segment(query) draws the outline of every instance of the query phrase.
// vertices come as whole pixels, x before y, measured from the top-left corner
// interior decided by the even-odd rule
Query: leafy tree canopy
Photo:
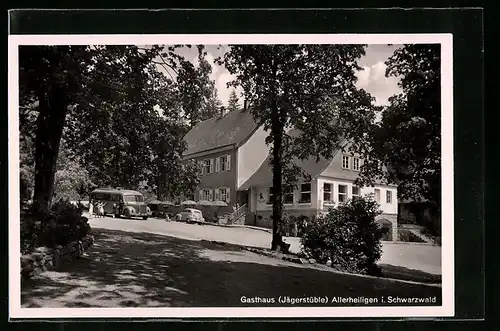
[[[48,211],[54,191],[54,182],[60,189],[72,177],[79,177],[72,171],[81,166],[85,171],[77,174],[88,173],[91,182],[96,185],[136,187],[140,182],[160,173],[162,178],[155,181],[154,185],[165,187],[169,169],[181,160],[180,156],[185,148],[182,138],[188,128],[181,120],[181,95],[175,80],[158,71],[155,61],[159,58],[174,69],[184,60],[175,51],[178,45],[166,47],[156,45],[145,48],[134,46],[22,46],[19,53],[21,109],[29,109],[37,115],[24,116],[21,122],[21,131],[25,138],[26,164],[31,163],[28,156],[31,149],[34,166],[34,200],[41,211]],[[66,159],[64,166],[68,176],[57,177],[57,162],[61,141],[64,136]]]
[[[377,179],[392,183],[398,184],[398,194],[401,199],[427,203],[437,212],[440,208],[441,186],[441,109],[440,44],[413,44],[403,46],[393,54],[386,63],[387,67],[386,76],[395,76],[401,78],[399,85],[403,92],[390,98],[388,106],[384,108],[381,121],[373,125],[368,136],[366,153],[368,158],[362,168],[360,183],[368,184]]]
[[[271,145],[271,166],[273,170],[273,239],[272,248],[276,248],[282,244],[280,230],[282,215],[282,195],[283,177],[286,185],[290,185],[301,171],[290,161],[295,157],[303,159],[310,157],[331,157],[334,150],[343,147],[343,139],[351,139],[356,142],[360,141],[375,116],[370,95],[364,91],[356,88],[356,71],[361,69],[356,62],[364,53],[364,45],[231,45],[230,50],[216,62],[224,66],[237,78],[228,85],[242,88],[245,96],[252,105],[251,111],[254,117],[269,133],[266,142]],[[295,138],[287,134],[287,128],[299,129],[302,134]]]

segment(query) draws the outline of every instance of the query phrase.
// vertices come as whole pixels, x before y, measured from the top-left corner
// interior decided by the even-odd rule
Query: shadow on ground
[[[426,283],[435,284],[441,284],[442,280],[442,276],[428,273],[420,270],[411,269],[400,266],[396,266],[387,264],[380,264],[381,270],[382,268],[383,277],[410,281]]]
[[[21,302],[23,307],[104,307],[233,306],[245,306],[240,297],[276,298],[280,296],[301,297],[307,296],[378,297],[386,296],[420,297],[437,296],[437,306],[441,301],[441,288],[428,286],[400,283],[382,279],[365,278],[314,269],[259,255],[230,246],[198,241],[190,241],[177,238],[145,233],[134,233],[105,230],[94,230],[95,246],[88,251],[88,255],[72,262],[54,272],[46,272],[22,284]]]

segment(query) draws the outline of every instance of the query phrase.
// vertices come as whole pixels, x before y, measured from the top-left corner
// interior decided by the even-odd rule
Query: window
[[[378,203],[380,203],[380,189],[375,189],[374,192],[375,197],[375,201]]]
[[[391,204],[392,202],[392,191],[387,190],[386,193],[386,203]]]
[[[357,171],[361,170],[360,169],[360,159],[355,157],[353,157],[352,164],[352,170]]]
[[[212,190],[208,189],[203,189],[203,196],[202,194],[203,200],[207,200],[210,201],[210,191]]]
[[[332,184],[330,183],[324,183],[323,188],[323,198],[324,202],[332,202]]]
[[[352,196],[360,196],[360,188],[355,186],[353,186],[352,189]]]
[[[305,184],[301,184],[301,186],[300,203],[310,203],[311,201],[311,184],[309,183],[303,183]]]
[[[294,198],[293,191],[293,187],[287,187],[289,188],[285,188],[284,193],[284,204],[293,204],[293,196]]]
[[[349,166],[350,157],[346,155],[343,155],[342,158],[342,167],[343,169],[347,169],[351,168]]]
[[[124,201],[129,202],[143,202],[144,200],[142,195],[125,195],[124,197]]]
[[[228,164],[229,159],[227,155],[225,156],[220,157],[220,161],[221,171],[228,171],[229,169],[229,162]]]
[[[204,159],[203,172],[205,174],[210,174],[211,172],[211,161],[210,159],[206,159],[205,161]]]
[[[345,185],[338,185],[338,201],[341,203],[346,201],[347,199],[347,186]]]
[[[271,187],[269,188],[268,199],[267,204],[272,204],[273,202],[273,195],[274,197],[273,191],[273,187]]]
[[[218,197],[220,201],[224,201],[224,203],[227,199],[227,189],[225,188],[219,188],[219,192]]]
[[[226,171],[227,169],[227,156],[222,156],[224,157],[220,157],[221,171]]]

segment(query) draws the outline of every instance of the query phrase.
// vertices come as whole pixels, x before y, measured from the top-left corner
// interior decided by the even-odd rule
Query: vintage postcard
[[[453,63],[451,34],[344,34],[272,35],[191,34],[187,35],[9,35],[9,301],[11,318],[310,318],[366,318],[441,317],[454,315],[454,208],[453,193]]]

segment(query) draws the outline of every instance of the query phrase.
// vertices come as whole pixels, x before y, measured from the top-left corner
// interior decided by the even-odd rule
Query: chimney
[[[226,114],[226,110],[224,106],[221,106],[219,109],[220,113],[220,117],[222,117]]]
[[[247,98],[245,98],[244,101],[243,110],[246,111],[247,109]]]

